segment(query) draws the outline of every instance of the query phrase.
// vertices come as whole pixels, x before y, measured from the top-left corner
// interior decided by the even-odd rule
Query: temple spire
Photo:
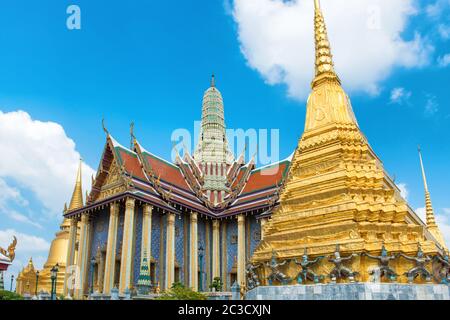
[[[75,186],[74,189],[70,204],[68,210],[68,211],[72,211],[81,208],[83,205],[82,181],[82,160],[80,159]]]
[[[210,86],[213,87],[215,87],[215,77],[214,72],[211,77],[211,82]]]
[[[428,186],[423,160],[420,146],[418,146],[418,150],[423,179],[425,194],[426,223],[427,228],[441,245],[446,249],[446,245],[441,232],[437,224],[436,224],[434,212],[431,200],[430,192],[429,191]]]
[[[423,180],[425,193],[426,205],[426,223],[429,227],[430,226],[436,225],[434,214],[434,211],[432,205],[430,194],[428,188],[428,186],[422,157],[421,150],[420,146],[418,146],[418,150]]]
[[[330,79],[336,81],[340,84],[340,80],[335,72],[332,57],[330,43],[328,39],[327,30],[324,18],[321,9],[319,0],[314,0],[315,6],[314,30],[315,34],[315,78],[312,83],[313,88],[317,85],[323,81],[320,80],[326,79]]]

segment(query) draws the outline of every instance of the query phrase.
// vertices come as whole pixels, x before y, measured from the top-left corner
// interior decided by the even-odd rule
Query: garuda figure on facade
[[[328,259],[328,261],[333,263],[335,266],[329,275],[332,282],[336,282],[337,279],[343,279],[348,278],[350,282],[355,282],[355,277],[359,273],[353,271],[349,268],[344,266],[344,262],[349,261],[359,254],[352,254],[346,257],[340,257],[340,245],[336,245],[336,250],[334,254],[334,259],[333,256]]]
[[[402,253],[400,255],[404,258],[411,261],[414,261],[416,266],[411,269],[407,272],[405,274],[408,278],[409,283],[412,283],[416,277],[420,275],[425,281],[430,282],[432,278],[432,276],[430,272],[425,268],[426,264],[430,262],[432,258],[428,256],[425,256],[421,248],[420,244],[419,243],[417,255],[418,256],[414,257],[407,256]]]
[[[384,245],[385,244],[383,244],[381,252],[381,256],[375,256],[371,255],[368,253],[364,253],[362,254],[372,259],[375,259],[379,261],[379,267],[375,270],[370,271],[369,274],[372,275],[378,273],[380,278],[382,277],[386,277],[387,278],[391,281],[395,281],[397,279],[398,275],[389,265],[390,261],[395,259],[398,257],[395,255],[388,255],[388,253]]]
[[[273,281],[278,281],[282,284],[284,285],[288,284],[291,280],[291,278],[286,275],[279,270],[279,266],[280,267],[284,265],[289,261],[287,260],[286,260],[280,263],[277,262],[276,254],[274,250],[272,253],[272,257],[270,261],[271,262],[266,262],[266,266],[270,267],[271,272],[269,276],[267,277],[269,284],[269,285],[273,285]]]
[[[262,264],[257,264],[255,265],[250,262],[247,262],[246,268],[245,272],[246,272],[247,285],[247,289],[250,290],[260,286],[260,281],[256,271],[261,265]]]
[[[314,265],[320,261],[324,257],[317,257],[317,258],[313,260],[309,260],[308,257],[307,252],[307,248],[305,248],[304,253],[304,254],[301,261],[294,259],[294,261],[297,265],[301,266],[301,271],[298,273],[297,278],[297,283],[302,284],[300,283],[305,283],[305,285],[308,280],[315,282],[313,283],[317,283],[324,277],[318,275],[312,271],[310,267]]]
[[[450,282],[450,265],[448,253],[446,253],[443,257],[439,256],[435,256],[435,260],[438,261],[441,265],[441,267],[438,273],[442,284],[449,284]]]

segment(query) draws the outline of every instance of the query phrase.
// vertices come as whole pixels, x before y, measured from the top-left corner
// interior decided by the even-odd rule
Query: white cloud
[[[11,207],[11,204],[16,204],[21,207],[25,207],[29,204],[27,200],[23,197],[20,191],[16,188],[10,186],[0,177],[0,213],[6,216],[15,221],[29,224],[38,228],[42,229],[42,226],[38,223],[34,222],[31,218],[24,214],[20,213]]]
[[[61,215],[64,203],[69,201],[72,193],[80,155],[76,150],[74,141],[67,136],[62,126],[53,122],[42,122],[31,118],[29,114],[23,111],[4,113],[0,110],[0,149],[4,155],[0,164],[0,177],[11,179],[24,189],[31,190],[44,207],[53,215]],[[84,163],[83,168],[83,176],[84,188],[89,187],[91,181],[90,177],[95,171]],[[20,192],[16,189],[9,187],[9,198],[20,198]],[[16,214],[16,219],[20,219]]]
[[[450,65],[450,52],[449,54],[445,54],[445,55],[438,58],[438,63],[440,67],[446,67]]]
[[[11,243],[14,236],[16,236],[17,240],[16,252],[26,253],[47,252],[50,247],[50,243],[44,239],[39,237],[22,233],[12,229],[8,229],[6,230],[0,230],[0,246],[5,248]]]
[[[446,40],[450,39],[450,25],[440,24],[438,27],[438,32],[442,39]]]
[[[426,6],[425,9],[426,14],[431,18],[439,18],[442,14],[444,10],[450,6],[450,0],[436,0],[435,2]]]
[[[402,39],[401,33],[405,30],[409,18],[417,12],[413,0],[392,0],[388,1],[378,0],[367,1],[355,0],[335,0],[331,1],[321,1],[327,25],[337,71],[343,81],[344,86],[353,91],[363,91],[375,94],[379,91],[379,83],[388,76],[394,67],[419,67],[428,64],[433,48],[418,32],[411,40]],[[314,69],[313,1],[253,0],[233,0],[233,16],[238,26],[238,34],[242,52],[252,68],[257,70],[269,84],[287,84],[289,95],[303,100],[309,92]]]
[[[50,243],[42,238],[27,234],[11,229],[0,230],[0,247],[7,248],[12,241],[14,235],[17,238],[16,257],[12,264],[5,275],[5,287],[9,289],[10,283],[10,276],[13,275],[17,277],[18,273],[28,264],[29,258],[33,256],[33,260],[35,268],[40,270],[47,259],[47,254],[50,247]]]
[[[396,104],[401,104],[408,103],[409,100],[412,94],[412,92],[408,91],[405,88],[400,87],[392,89],[390,97],[390,102]]]
[[[407,187],[406,183],[401,183],[397,184],[397,186],[400,190],[401,194],[401,196],[406,200],[407,200],[409,193],[409,191]]]
[[[425,105],[425,114],[430,116],[435,114],[439,109],[439,105],[435,96],[431,94],[426,94],[426,100],[427,98]]]
[[[443,214],[440,213],[436,215],[436,221],[447,245],[450,244],[450,208],[442,208]]]
[[[418,216],[420,217],[423,222],[426,222],[426,208],[424,207],[420,207],[422,208],[417,208],[415,211]]]
[[[435,217],[437,225],[438,225],[441,232],[447,245],[450,244],[450,208],[443,208],[442,210],[444,214],[435,211]],[[417,208],[415,211],[422,220],[422,221],[426,223],[426,208],[424,207],[420,207],[422,208]]]

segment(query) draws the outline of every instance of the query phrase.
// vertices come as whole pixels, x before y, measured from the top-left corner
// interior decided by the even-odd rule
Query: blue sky
[[[17,271],[26,262],[27,256],[35,255],[39,265],[47,257],[45,249],[57,230],[63,205],[68,201],[76,172],[76,159],[80,154],[87,166],[96,170],[105,140],[100,121],[105,116],[108,129],[124,146],[129,142],[129,123],[134,120],[136,136],[147,150],[170,160],[172,132],[178,128],[193,130],[193,122],[200,119],[202,93],[207,89],[211,72],[216,73],[217,85],[224,97],[226,123],[229,128],[280,129],[280,159],[292,153],[303,130],[305,111],[305,95],[296,93],[309,88],[294,84],[312,80],[312,49],[298,50],[292,56],[310,67],[296,69],[289,61],[266,62],[267,52],[290,45],[281,35],[275,35],[280,43],[266,36],[258,24],[269,25],[278,12],[301,12],[309,18],[298,25],[294,24],[288,30],[302,29],[302,23],[312,28],[312,9],[308,1],[299,1],[297,6],[280,1],[252,0],[258,10],[247,10],[241,0],[231,1],[214,0],[180,1],[59,1],[43,0],[38,2],[0,0],[0,110],[5,117],[21,110],[25,112],[16,118],[39,131],[38,121],[45,129],[48,122],[60,125],[54,132],[35,140],[24,132],[29,126],[18,124],[1,139],[12,141],[12,149],[3,152],[21,152],[21,166],[33,166],[34,159],[42,159],[45,155],[33,153],[48,150],[49,163],[44,172],[37,172],[39,168],[30,168],[31,184],[26,178],[28,171],[0,162],[0,180],[10,196],[0,198],[0,246],[6,247],[11,231],[22,234],[23,243],[40,242],[40,250],[23,246],[13,270]],[[359,47],[357,41],[351,46],[339,46],[339,40],[351,37],[351,33],[339,35],[337,21],[341,18],[326,0],[322,0],[331,40],[335,55],[336,68],[341,76],[344,88],[347,82],[353,106],[361,128],[389,173],[407,189],[410,206],[416,209],[425,205],[417,151],[418,143],[422,146],[434,208],[441,215],[450,214],[448,194],[450,177],[450,121],[449,92],[450,74],[446,54],[450,54],[450,4],[447,0],[427,1],[374,1],[380,3],[382,20],[385,26],[390,24],[383,14],[392,5],[411,4],[416,11],[390,17],[399,27],[393,28],[391,42],[398,37],[410,45],[404,47],[380,70],[376,69],[388,53],[388,48],[376,45]],[[81,30],[67,30],[67,6],[75,4],[81,8]],[[57,190],[61,182],[65,190],[55,198],[40,190]],[[352,56],[365,67],[353,67],[344,60],[345,55]],[[70,152],[70,156],[56,155],[59,142]],[[267,16],[259,22],[260,16],[249,16],[249,12],[264,12]],[[365,61],[358,58],[366,52],[374,55]],[[299,42],[312,48],[312,36],[308,30],[309,42]],[[52,164],[59,168],[57,174],[52,172]],[[417,49],[417,54],[411,58],[408,54]],[[389,27],[382,27],[383,32],[390,33]],[[352,1],[346,1],[343,6],[351,6]],[[44,142],[46,147],[32,147]],[[17,139],[23,134],[27,141]]]

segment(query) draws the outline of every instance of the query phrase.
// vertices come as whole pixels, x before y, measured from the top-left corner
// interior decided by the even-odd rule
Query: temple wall
[[[165,256],[166,249],[166,245],[167,225],[167,214],[160,217],[160,245],[159,243],[160,250],[160,258],[159,263],[160,267],[159,276],[160,288],[164,288],[165,286],[165,270],[166,270],[165,266],[166,262],[165,263],[166,255]]]
[[[178,266],[178,269],[179,277],[177,280],[174,276],[174,281],[178,281],[179,282],[184,283],[184,276],[185,278],[184,271],[184,221],[182,217],[177,216],[175,219],[175,256],[176,264],[174,265]]]
[[[205,257],[206,247],[206,229],[205,222],[204,220],[199,218],[198,221],[198,241],[199,243],[198,248],[202,247],[205,249],[202,257],[199,251],[199,261],[198,265],[199,275],[199,281],[202,285],[202,288],[199,284],[199,291],[206,290],[206,278],[205,274],[206,270],[206,261]],[[201,281],[200,279],[201,276]]]
[[[260,224],[256,219],[254,216],[248,216],[249,226],[250,224],[249,231],[250,229],[249,240],[249,244],[247,243],[248,248],[249,246],[249,253],[246,259],[250,259],[257,246],[259,245],[261,238],[261,228]]]
[[[184,226],[183,230],[184,238],[183,244],[184,252],[183,256],[184,258],[184,266],[183,270],[184,276],[184,285],[189,288],[190,264],[190,250],[191,246],[190,227],[190,215],[189,213],[185,213],[183,217],[184,221]]]
[[[143,214],[143,210],[142,206],[136,206],[135,215],[135,228],[134,237],[135,235],[134,244],[133,267],[133,277],[132,282],[135,287],[139,277],[141,261],[141,256],[142,232]]]
[[[103,283],[103,279],[99,279],[99,276],[102,277],[104,273],[104,270],[99,270],[99,268],[104,268],[104,261],[106,253],[106,248],[108,236],[109,218],[109,206],[106,206],[103,210],[97,211],[92,219],[91,239],[89,256],[88,263],[88,270],[87,287],[89,291],[94,284],[94,291],[100,291],[103,289],[98,286]],[[94,268],[91,263],[92,258],[97,258],[97,262]],[[94,282],[92,285],[92,280]],[[99,262],[98,257],[100,260]]]
[[[230,288],[233,284],[233,278],[232,280],[230,274],[232,271],[233,266],[235,263],[235,259],[237,259],[237,239],[238,235],[237,220],[233,219],[227,221],[227,258],[227,287]]]
[[[158,262],[160,258],[160,246],[161,232],[160,227],[161,221],[161,217],[159,213],[153,213],[152,216],[152,225],[151,248],[151,255],[155,262]],[[155,273],[154,277],[156,278],[152,279],[152,284],[157,284],[155,283],[159,281],[160,269],[161,267],[159,263],[156,263]]]
[[[108,236],[109,216],[109,207],[96,212],[92,220],[92,233],[91,240],[92,238],[90,249],[90,254],[89,261],[96,255],[98,248],[103,248],[106,244]]]

